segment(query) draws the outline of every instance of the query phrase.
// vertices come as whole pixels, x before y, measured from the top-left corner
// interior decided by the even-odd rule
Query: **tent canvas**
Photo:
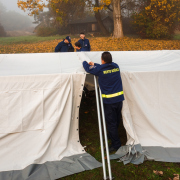
[[[32,54],[20,54],[0,55],[0,96],[3,101],[0,107],[1,117],[7,121],[0,120],[3,124],[0,129],[0,134],[1,138],[0,143],[1,147],[5,147],[0,151],[0,158],[3,160],[0,167],[0,171],[8,171],[8,173],[0,173],[0,178],[10,175],[14,170],[21,171],[26,167],[30,168],[26,172],[32,172],[31,164],[45,165],[48,161],[53,162],[60,161],[65,163],[72,162],[71,158],[73,157],[73,165],[79,165],[67,170],[65,175],[102,166],[84,151],[79,142],[78,125],[78,109],[80,104],[82,89],[86,75],[82,65],[83,60],[91,60],[100,64],[101,52],[86,52],[84,53],[54,53]],[[123,123],[126,130],[128,139],[126,147],[122,147],[112,158],[117,158],[125,155],[129,152],[132,155],[124,160],[125,163],[130,162],[138,163],[143,162],[144,157],[155,160],[173,162],[180,162],[179,151],[180,153],[179,129],[178,131],[180,116],[180,95],[179,97],[180,85],[179,81],[180,75],[180,51],[172,51],[112,52],[114,62],[120,66],[125,96],[125,99],[122,112],[123,116]],[[42,144],[34,150],[29,158],[22,158],[23,149],[25,154],[30,150],[24,146],[29,143],[29,139],[33,139],[34,145],[41,141],[46,135],[46,140],[42,141]],[[63,141],[59,141],[61,129],[64,135]],[[13,121],[15,112],[18,112],[13,125],[9,121]],[[93,85],[90,77],[86,84]],[[11,165],[7,163],[10,159],[15,163]],[[16,149],[15,154],[11,152],[12,147]],[[55,170],[60,173],[61,165]],[[20,158],[17,162],[16,155],[17,153]],[[58,150],[64,146],[66,150]],[[29,102],[29,107],[23,106]],[[20,150],[17,144],[24,148]],[[54,177],[55,171],[53,170],[52,180]],[[31,112],[26,111],[30,106]],[[37,112],[34,107],[39,107]],[[56,117],[52,117],[55,111]],[[38,133],[41,134],[38,140]],[[58,102],[63,102],[59,106]],[[33,117],[32,112],[36,112]],[[11,110],[11,116],[8,115]],[[43,129],[47,127],[50,130]],[[65,127],[67,131],[63,132]],[[3,106],[4,102],[7,106]],[[13,177],[16,177],[16,172]],[[12,100],[9,101],[10,96]],[[56,155],[54,156],[54,150]]]

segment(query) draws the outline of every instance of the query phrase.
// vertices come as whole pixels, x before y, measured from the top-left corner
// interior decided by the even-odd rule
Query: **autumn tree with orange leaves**
[[[74,8],[71,10],[77,10],[75,11],[80,12],[82,11],[78,11],[76,7],[82,8],[85,4],[85,2],[92,3],[92,0],[48,0],[48,5],[44,5],[46,4],[41,0],[18,0],[18,7],[22,9],[23,10],[29,10],[31,15],[35,14],[39,14],[39,12],[43,11],[44,8],[47,7],[51,8],[56,15],[56,19],[61,23],[65,21],[68,16],[69,12],[72,12],[67,8],[72,7]],[[95,4],[93,10],[94,8],[96,18],[101,29],[103,33],[103,34],[107,35],[108,33],[105,28],[104,28],[102,23],[101,18],[99,11],[103,9],[103,8],[106,9],[111,4],[112,4],[114,24],[114,32],[113,36],[116,38],[121,38],[123,37],[122,20],[120,4],[120,0],[95,0]],[[67,9],[68,11],[68,12],[66,11]]]
[[[178,0],[148,0],[143,6],[142,10],[134,15],[133,19],[135,20],[133,22],[138,32],[142,37],[149,38],[159,39],[166,38],[171,38],[173,34],[176,27],[180,20],[180,1]]]
[[[49,8],[49,10],[52,16],[56,18],[56,21],[64,25],[67,25],[67,21],[71,18],[71,19],[79,17],[81,17],[84,10],[85,3],[84,0],[47,0],[47,4],[43,3],[45,2],[41,0],[18,0],[17,5],[18,3],[18,7],[25,11],[29,11],[29,15],[39,15],[39,13],[43,12],[44,8]]]

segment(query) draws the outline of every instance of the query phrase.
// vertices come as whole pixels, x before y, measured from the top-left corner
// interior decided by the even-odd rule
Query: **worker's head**
[[[67,45],[68,44],[72,41],[71,40],[70,36],[67,36],[64,41]]]
[[[101,58],[101,63],[104,64],[108,63],[112,63],[112,56],[110,52],[103,52]]]
[[[85,33],[83,32],[80,33],[80,38],[83,39],[85,38]]]
[[[81,48],[81,46],[80,42],[76,42],[75,44],[75,48],[78,50],[82,49]]]

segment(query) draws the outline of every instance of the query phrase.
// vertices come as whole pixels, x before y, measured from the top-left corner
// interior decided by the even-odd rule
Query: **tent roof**
[[[24,54],[0,54],[0,76],[21,75],[44,74],[72,73],[83,73],[85,72],[82,66],[82,61],[86,60],[90,60],[94,62],[100,63],[101,59],[101,52],[84,52],[76,53],[78,52],[70,53],[46,53]],[[161,51],[115,51],[111,52],[113,57],[113,61],[118,64],[119,64],[121,71],[135,72],[162,71],[180,71],[180,50],[165,50]]]

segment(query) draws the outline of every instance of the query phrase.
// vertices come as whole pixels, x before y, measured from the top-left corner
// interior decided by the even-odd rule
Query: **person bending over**
[[[76,52],[86,51],[82,48],[82,47],[80,43],[81,42],[76,42],[75,45]]]
[[[68,36],[56,46],[55,51],[56,52],[74,52],[74,48],[71,43],[71,39],[70,36]]]
[[[98,79],[100,88],[102,92],[103,103],[104,105],[105,118],[109,137],[111,141],[111,145],[109,149],[110,152],[117,151],[121,146],[121,144],[118,132],[118,128],[120,123],[122,106],[124,98],[123,88],[122,83],[119,66],[116,63],[112,62],[112,55],[108,52],[103,52],[101,58],[101,65],[96,63],[90,62],[89,61],[89,65],[86,61],[83,62],[83,66],[86,71],[86,72],[90,73],[99,77]]]

